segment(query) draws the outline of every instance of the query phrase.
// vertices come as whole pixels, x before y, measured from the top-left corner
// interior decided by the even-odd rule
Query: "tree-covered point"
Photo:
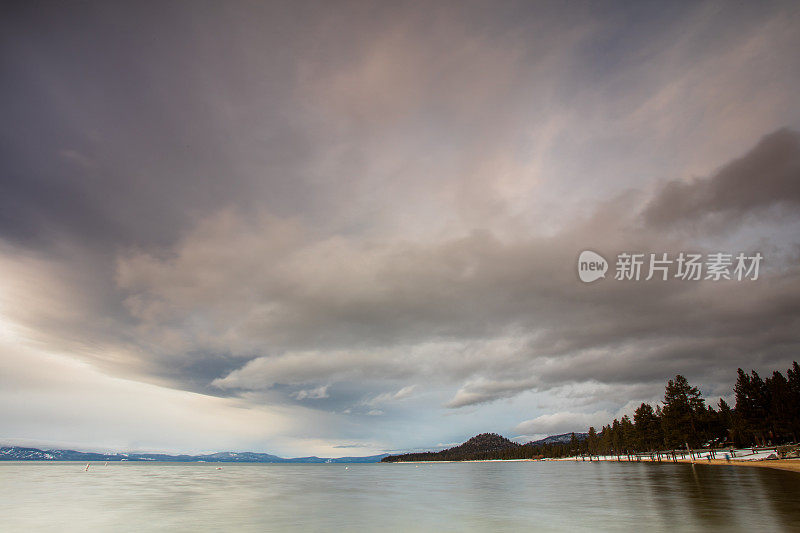
[[[598,431],[591,426],[586,434],[572,434],[568,442],[518,444],[497,434],[487,433],[476,436],[459,446],[436,452],[413,453],[385,457],[383,462],[414,461],[446,461],[553,458],[573,456],[579,454],[622,454],[683,448],[762,445],[796,442],[800,433],[800,366],[795,361],[785,376],[777,370],[769,377],[762,379],[755,370],[746,374],[740,367],[734,389],[736,407],[732,408],[721,398],[716,408],[706,403],[697,387],[691,386],[685,377],[678,375],[666,383],[663,403],[654,407],[644,402],[634,412],[633,421],[627,415],[604,426]]]

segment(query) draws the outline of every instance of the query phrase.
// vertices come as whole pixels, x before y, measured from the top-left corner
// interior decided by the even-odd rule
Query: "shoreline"
[[[605,460],[583,461],[575,461],[574,458],[550,459],[512,459],[508,460],[496,459],[491,460],[439,461],[399,461],[386,464],[405,464],[412,465],[446,463],[466,463],[515,462],[590,462],[632,462],[651,463],[658,464],[679,463],[701,465],[732,466],[742,466],[768,468],[800,473],[800,459],[742,460],[732,459],[729,461],[719,459],[705,460],[677,459],[677,461],[668,460],[658,461],[647,460],[637,461],[629,461],[625,458],[619,461],[615,459]]]
[[[767,468],[800,473],[800,459],[742,460],[733,459],[729,461],[718,459],[709,460],[705,459],[679,459],[675,461],[665,459],[661,461],[647,459],[639,461],[629,461],[624,457],[619,461],[615,459],[595,459],[591,461],[577,461],[573,458],[514,459],[467,460],[427,461],[399,461],[387,463],[376,462],[372,463],[264,463],[240,461],[236,462],[170,461],[138,461],[124,462],[128,464],[196,464],[219,465],[256,464],[330,465],[331,464],[351,466],[357,464],[384,464],[425,465],[441,463],[499,463],[522,462],[584,462],[588,463],[609,462],[622,462],[662,464],[678,463],[698,465],[725,466],[739,466]],[[0,461],[0,464],[7,463],[37,463],[41,464],[68,463],[82,464],[87,461],[22,460],[20,461]],[[99,461],[88,461],[93,464]],[[112,463],[123,463],[117,460]]]
[[[703,465],[703,464],[723,466],[743,466],[769,468],[800,473],[800,460],[796,459],[753,460],[749,461],[731,459],[731,461],[727,461],[719,459],[705,460],[699,460],[679,459],[677,462]]]
[[[607,461],[616,462],[671,463],[679,463],[703,465],[728,466],[745,466],[776,469],[800,473],[800,458],[784,459],[743,459],[731,458],[730,460],[718,459],[697,458],[693,459],[687,458],[679,458],[674,461],[670,458],[665,458],[661,461],[644,458],[639,461],[630,461],[626,456],[621,456],[620,461],[615,458],[607,459],[597,459],[589,462],[603,462]],[[581,462],[571,458],[549,459],[552,461],[568,461]]]

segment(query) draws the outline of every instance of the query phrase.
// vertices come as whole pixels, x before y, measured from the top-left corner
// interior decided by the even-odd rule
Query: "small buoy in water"
[[[345,469],[347,470],[350,468],[346,466]]]
[[[217,470],[221,470],[223,468],[221,467],[216,467]]]
[[[85,467],[85,471],[88,471],[90,465],[88,462]]]

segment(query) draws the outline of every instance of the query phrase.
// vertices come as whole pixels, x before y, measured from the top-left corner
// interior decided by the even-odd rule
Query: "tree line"
[[[565,450],[550,450],[551,452],[572,455],[579,453],[599,454],[644,452],[668,449],[709,447],[762,445],[795,442],[800,434],[800,368],[796,361],[785,375],[778,371],[763,380],[755,370],[746,373],[739,367],[734,388],[735,405],[732,409],[723,399],[719,400],[716,407],[706,404],[699,389],[689,384],[685,377],[678,375],[666,383],[663,405],[652,406],[643,402],[635,411],[632,421],[627,415],[601,428],[600,433],[592,427],[583,443],[573,439]]]
[[[779,370],[763,380],[755,370],[746,373],[739,367],[734,388],[735,405],[732,409],[722,398],[715,406],[707,405],[699,389],[691,385],[683,375],[677,375],[666,383],[663,403],[655,406],[643,402],[635,411],[632,419],[626,415],[604,426],[599,430],[591,426],[585,438],[579,438],[573,433],[570,442],[520,445],[494,434],[482,434],[460,446],[438,452],[427,452],[386,457],[384,461],[477,460],[495,459],[556,458],[582,454],[609,455],[686,448],[718,447],[731,445],[739,447],[797,442],[800,435],[800,366],[795,361],[784,376]]]

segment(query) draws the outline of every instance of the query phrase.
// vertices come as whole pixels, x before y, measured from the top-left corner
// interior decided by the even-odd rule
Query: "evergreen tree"
[[[640,451],[649,451],[657,449],[663,446],[663,436],[661,430],[661,424],[658,416],[651,405],[643,403],[634,411],[634,447]]]
[[[745,444],[755,443],[764,444],[766,433],[769,423],[767,417],[770,403],[768,391],[766,385],[754,369],[749,376],[740,367],[737,371],[738,377],[734,390],[736,398],[736,414],[739,424],[739,429],[746,439]]]
[[[617,419],[614,419],[612,424],[611,431],[611,449],[615,455],[619,455],[621,451],[623,446],[622,437],[622,429],[620,423]]]
[[[673,380],[669,380],[665,389],[664,406],[662,413],[662,425],[665,435],[667,447],[679,447],[686,443],[695,448],[700,444],[701,436],[699,431],[700,419],[705,413],[705,406],[699,389],[690,385],[684,376],[679,375]]]
[[[571,455],[575,455],[578,453],[579,449],[579,442],[574,432],[571,434],[570,445],[570,453]]]
[[[662,448],[667,448],[666,437],[663,428],[663,413],[662,409],[660,405],[656,405],[655,410],[655,415],[657,419],[658,423],[657,430],[658,439],[655,445],[654,449]]]
[[[613,445],[611,438],[611,424],[605,426],[600,430],[599,441],[597,448],[597,451],[605,455],[611,452]]]
[[[719,413],[709,404],[706,409],[702,414],[701,421],[701,427],[700,432],[703,446],[707,445],[712,445],[717,441],[725,438],[726,432],[720,423]]]
[[[593,426],[588,429],[588,435],[586,441],[587,446],[587,450],[589,454],[597,454],[598,448],[598,437],[595,429]]]
[[[792,366],[787,372],[787,379],[788,391],[791,409],[790,410],[790,429],[793,441],[797,442],[800,437],[800,367],[795,360]]]
[[[635,431],[634,426],[630,419],[627,415],[624,415],[620,422],[622,433],[622,446],[621,451],[627,453],[635,448]]]
[[[792,430],[793,406],[791,402],[791,393],[787,379],[779,371],[775,371],[771,377],[766,379],[765,383],[769,399],[769,426],[772,440],[784,440],[792,434]]]
[[[718,413],[718,417],[720,421],[720,425],[725,428],[731,427],[732,413],[731,409],[727,403],[721,397],[718,403],[719,410]]]

